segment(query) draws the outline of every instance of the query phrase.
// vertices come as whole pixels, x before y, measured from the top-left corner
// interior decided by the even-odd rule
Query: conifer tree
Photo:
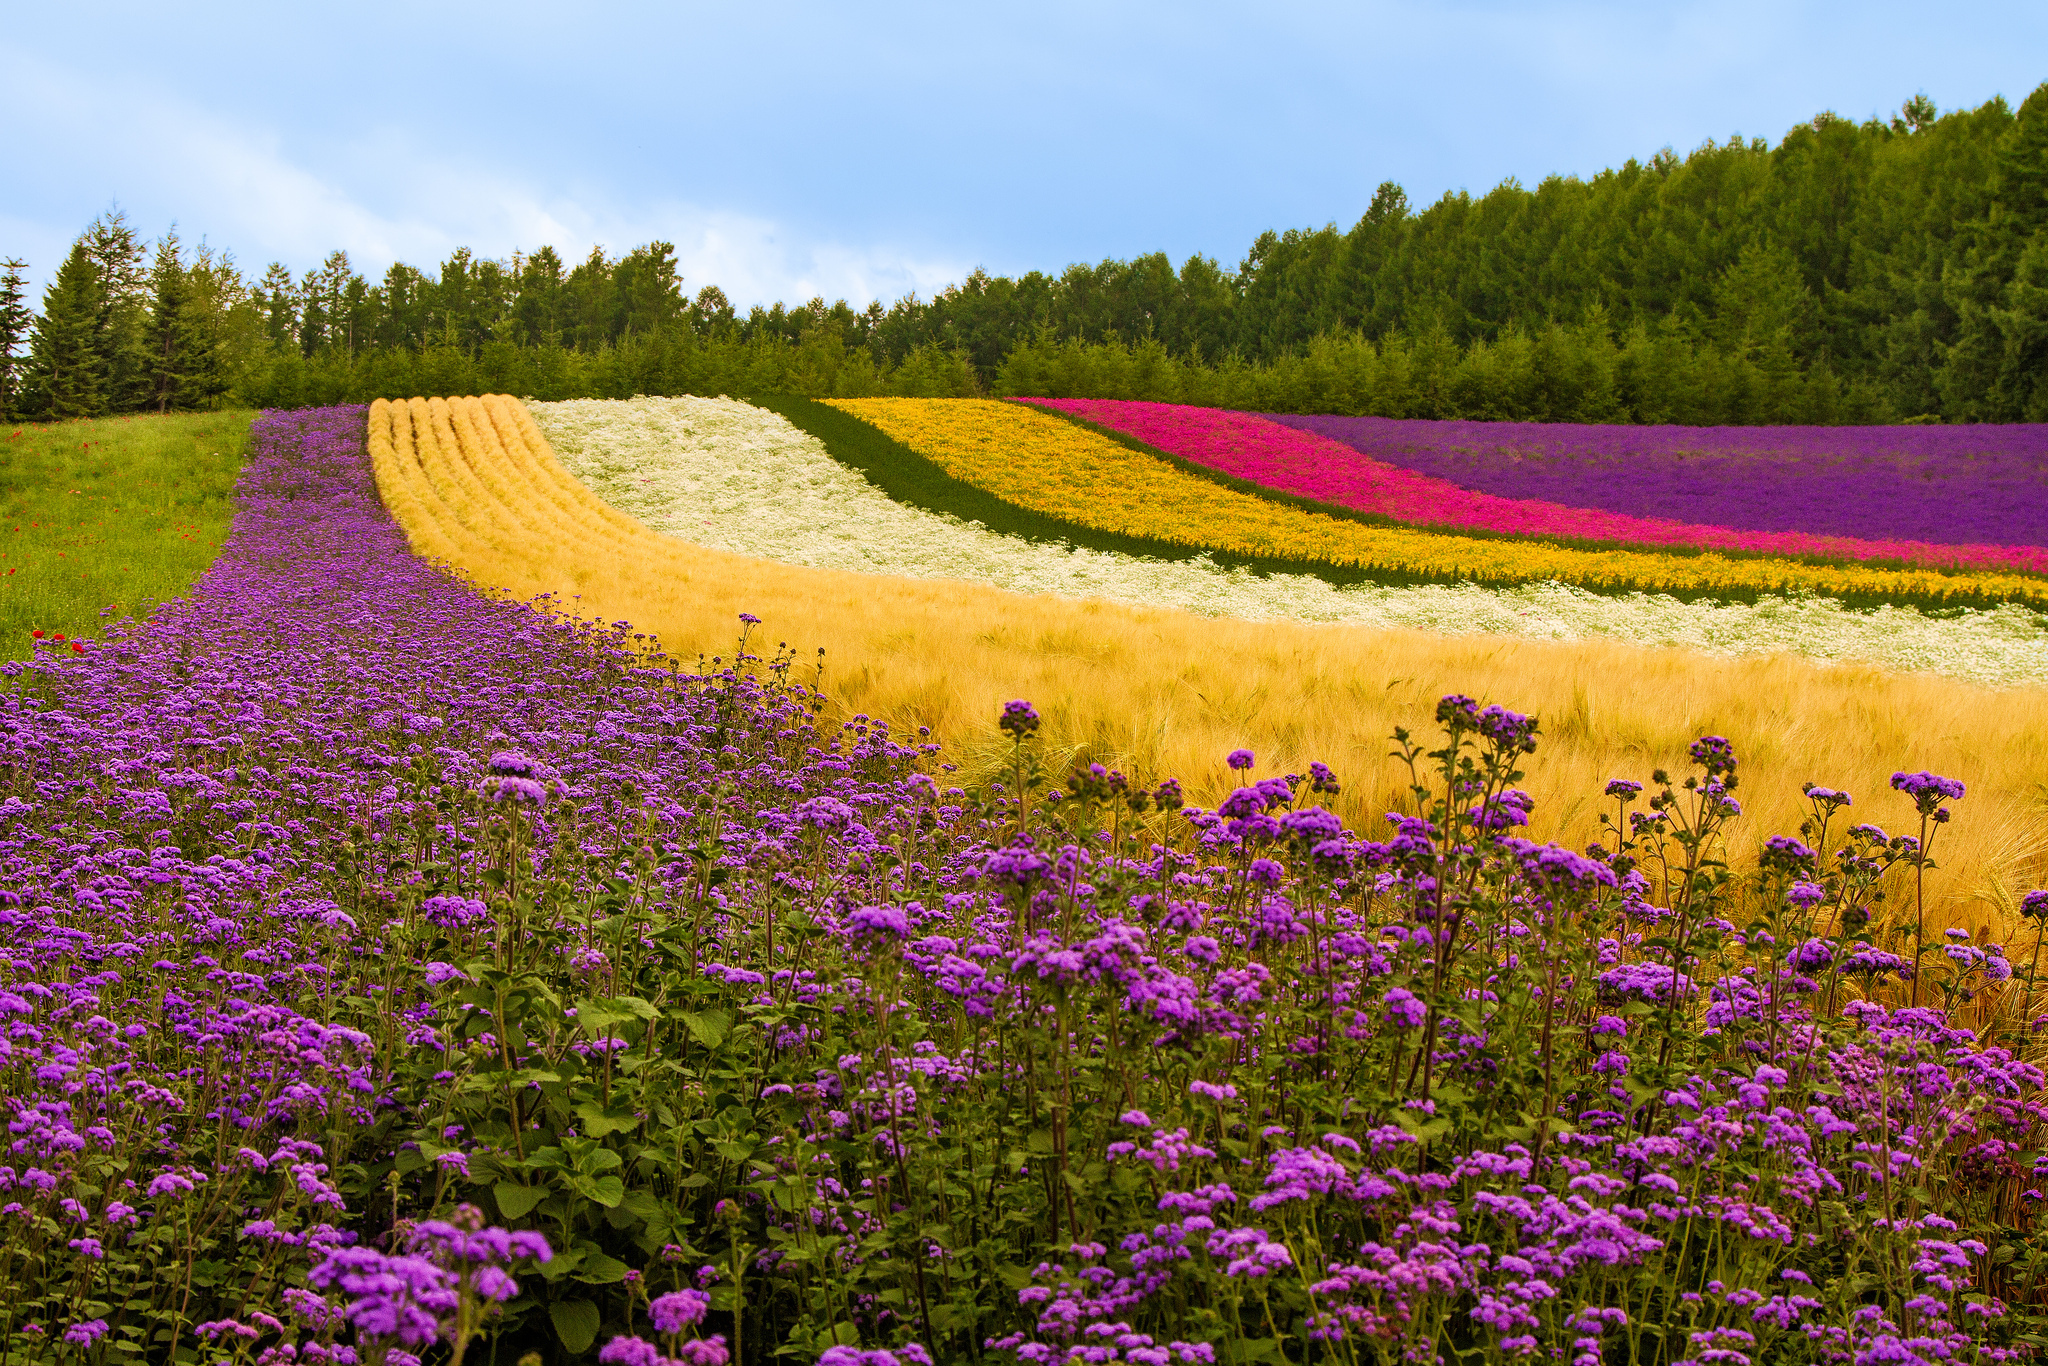
[[[75,245],[45,294],[42,315],[36,322],[29,361],[27,407],[37,415],[55,419],[97,416],[105,410],[102,361],[98,345],[104,295],[98,268],[83,239]]]
[[[195,329],[185,269],[174,227],[157,246],[151,273],[151,309],[144,328],[143,371],[147,407],[161,414],[188,406],[187,389],[191,378],[188,371]]]
[[[146,247],[118,206],[93,221],[80,239],[99,276],[99,304],[94,324],[94,346],[100,362],[101,399],[107,412],[131,411],[148,404],[143,330],[147,319],[150,277],[145,265]]]
[[[33,316],[25,302],[25,261],[9,258],[0,262],[0,421],[11,421],[18,408],[18,373],[22,365],[17,352],[22,341],[26,339]]]

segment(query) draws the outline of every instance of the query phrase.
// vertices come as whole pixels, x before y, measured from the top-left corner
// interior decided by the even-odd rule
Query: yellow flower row
[[[1023,404],[971,399],[870,398],[829,400],[938,465],[947,473],[1019,506],[1095,529],[1232,554],[1317,563],[1430,579],[1470,578],[1488,582],[1556,580],[1594,589],[1742,595],[1789,592],[1835,597],[1923,600],[1958,596],[2048,603],[2048,581],[2005,573],[1946,574],[1924,569],[1815,565],[1787,559],[1567,548],[1541,542],[1471,537],[1360,523],[1234,490]]]

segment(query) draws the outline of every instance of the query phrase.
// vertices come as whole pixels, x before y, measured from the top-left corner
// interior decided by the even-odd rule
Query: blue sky
[[[1944,110],[2002,95],[2015,104],[2048,74],[2048,5],[2007,3],[1411,3],[1019,3],[469,4],[347,4],[21,6],[0,34],[0,126],[10,130],[0,181],[0,255],[25,256],[41,282],[85,222],[115,201],[150,235],[169,225],[231,251],[252,274],[276,258],[301,271],[338,246],[372,276],[396,258],[430,267],[459,244],[494,257],[550,242],[570,256],[662,238],[676,243],[688,288],[719,282],[738,303],[929,292],[978,265],[1003,274],[1161,249],[1236,262],[1259,230],[1356,221],[1380,180],[1398,180],[1418,205],[1449,191],[1579,173],[1737,133],[1774,138],[1824,108],[1862,120],[1924,90]]]

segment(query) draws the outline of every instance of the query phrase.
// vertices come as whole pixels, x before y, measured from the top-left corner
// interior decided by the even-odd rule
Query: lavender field
[[[1616,427],[1562,423],[1509,423],[1268,414],[1272,421],[1337,440],[1375,459],[1490,494],[1734,529],[1918,541],[1952,545],[2040,546],[2048,543],[2048,436],[2041,425],[1980,424],[1873,427]]]
[[[0,1360],[421,1366],[421,1362],[908,1363],[1569,1362],[1573,1366],[1901,1365],[2021,1361],[2041,1346],[2042,1071],[2015,1052],[2031,1034],[2039,950],[1941,934],[1916,897],[1917,876],[1972,805],[1960,782],[1902,771],[1885,791],[1807,790],[1808,824],[1770,835],[1755,871],[1730,872],[1718,852],[1743,822],[1742,757],[1716,735],[1591,794],[1610,814],[1593,849],[1551,845],[1522,783],[1546,745],[1538,719],[1455,694],[1392,739],[1414,778],[1403,808],[1356,830],[1332,813],[1344,774],[1267,772],[1249,750],[1228,756],[1241,784],[1211,811],[1187,806],[1172,776],[1050,767],[1028,700],[1002,714],[1010,754],[998,782],[965,785],[935,738],[832,712],[767,623],[737,620],[732,651],[687,670],[634,628],[492,597],[415,557],[376,497],[356,407],[260,417],[226,549],[189,599],[89,646],[10,666],[0,705],[0,1036]]]

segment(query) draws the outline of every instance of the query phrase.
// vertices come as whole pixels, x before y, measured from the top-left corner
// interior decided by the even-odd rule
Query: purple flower
[[[72,1324],[65,1330],[63,1337],[66,1342],[85,1348],[91,1348],[99,1338],[109,1332],[109,1325],[102,1319],[93,1319]]]
[[[998,722],[998,728],[1020,741],[1036,732],[1040,726],[1039,715],[1029,702],[1019,699],[1007,703]]]
[[[1895,772],[1890,779],[1892,788],[1913,798],[1920,815],[1934,815],[1945,801],[1961,799],[1965,794],[1965,787],[1962,782],[1937,775],[1924,770],[1916,773]]]
[[[598,1351],[598,1360],[606,1366],[661,1366],[662,1360],[660,1352],[656,1345],[636,1336],[615,1336]]]
[[[504,777],[533,778],[538,774],[538,767],[533,759],[519,751],[503,751],[493,755],[488,763],[488,771],[493,775]]]
[[[1785,898],[1788,903],[1800,909],[1810,909],[1825,900],[1826,892],[1824,887],[1813,882],[1799,881],[1792,884],[1786,891]]]
[[[1239,748],[1230,752],[1226,759],[1227,765],[1233,770],[1242,771],[1251,769],[1255,764],[1255,756],[1252,750]]]
[[[901,940],[908,936],[910,928],[908,917],[901,907],[890,905],[861,907],[849,915],[846,922],[854,939],[871,938]]]

